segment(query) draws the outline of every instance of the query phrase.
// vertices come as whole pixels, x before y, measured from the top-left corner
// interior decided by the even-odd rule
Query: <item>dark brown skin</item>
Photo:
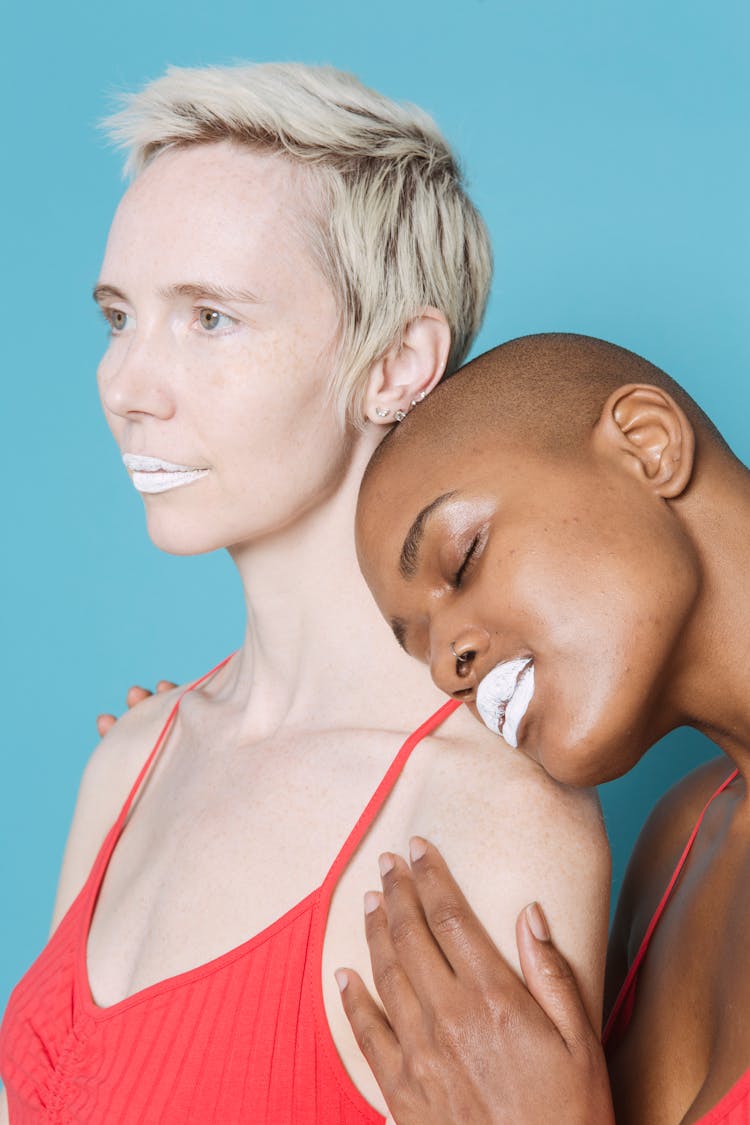
[[[750,1041],[746,1017],[750,983],[746,953],[750,924],[750,912],[747,891],[750,861],[746,780],[741,776],[710,807],[676,891],[656,931],[641,975],[634,1017],[623,1043],[610,1056],[610,1077],[619,1120],[629,1123],[658,1121],[695,1122],[716,1105],[750,1065]],[[634,849],[609,943],[609,996],[624,974],[623,949],[629,947],[634,953],[705,802],[732,770],[732,764],[721,758],[695,771],[672,789],[652,813]]]
[[[569,967],[553,946],[540,905],[532,903],[517,919],[517,943],[527,988],[500,956],[434,847],[417,837],[412,842],[412,865],[392,854],[382,857],[383,892],[367,897],[365,921],[375,980],[386,1015],[372,999],[358,975],[349,969],[338,974],[344,1006],[358,1042],[383,1091],[397,1125],[493,1124],[499,1122],[547,1125],[550,1121],[550,1081],[554,1077],[556,1104],[554,1120],[561,1125],[607,1125],[614,1120],[606,1068],[597,1032],[591,1025]],[[539,1050],[543,1050],[545,1082],[539,1083]],[[585,1108],[578,1097],[581,1084],[588,1093]]]
[[[711,806],[685,870],[658,928],[640,976],[634,1020],[609,1061],[617,1125],[692,1125],[717,1104],[750,1065],[750,895],[750,801],[750,695],[747,689],[750,611],[746,573],[750,523],[750,474],[699,419],[661,387],[626,382],[604,396],[599,421],[580,441],[580,452],[551,465],[548,453],[514,443],[514,433],[462,418],[454,388],[444,394],[452,426],[443,451],[419,421],[384,454],[362,490],[357,532],[361,566],[378,603],[412,654],[429,662],[436,683],[474,709],[477,684],[497,662],[532,654],[536,673],[535,694],[519,729],[519,749],[568,784],[594,784],[622,774],[666,731],[687,722],[715,739],[725,756],[682,781],[654,810],[630,862],[611,939],[607,994],[615,995],[701,809],[721,781],[737,766],[741,774]],[[504,964],[434,848],[427,846],[421,859],[385,858],[382,897],[368,897],[366,926],[383,1012],[350,970],[338,974],[345,1010],[398,1125],[443,1123],[612,1122],[603,1057],[570,972],[551,940],[533,936],[534,907],[519,917],[517,937],[525,987]],[[398,567],[400,549],[417,513],[449,489],[458,491],[428,522],[414,575]],[[482,549],[470,554],[479,530]]]

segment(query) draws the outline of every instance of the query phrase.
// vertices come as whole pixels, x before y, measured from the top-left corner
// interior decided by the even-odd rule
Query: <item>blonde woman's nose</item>
[[[171,417],[175,409],[175,399],[168,375],[169,371],[168,357],[155,347],[153,341],[141,340],[134,334],[127,344],[122,340],[104,356],[99,366],[98,377],[101,398],[105,411],[123,417],[131,418],[135,416],[147,415],[163,419]]]

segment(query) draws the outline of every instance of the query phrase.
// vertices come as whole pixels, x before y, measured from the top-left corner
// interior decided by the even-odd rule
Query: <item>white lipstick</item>
[[[477,690],[476,703],[480,716],[488,728],[500,736],[513,748],[518,747],[518,731],[534,693],[534,666],[532,657],[524,657],[499,663],[482,679]]]
[[[184,486],[206,475],[209,469],[181,465],[148,456],[123,453],[122,458],[126,468],[130,474],[134,486],[140,493],[160,493]]]

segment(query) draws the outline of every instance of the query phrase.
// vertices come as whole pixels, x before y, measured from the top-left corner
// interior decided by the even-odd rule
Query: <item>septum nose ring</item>
[[[451,642],[449,647],[451,653],[459,664],[464,664],[470,661],[473,655],[471,650],[461,654],[458,654],[455,649],[453,641]]]

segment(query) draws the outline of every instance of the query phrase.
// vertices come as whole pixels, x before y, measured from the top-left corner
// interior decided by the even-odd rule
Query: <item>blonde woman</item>
[[[133,97],[110,124],[135,176],[115,215],[95,293],[111,335],[98,372],[103,407],[127,471],[143,499],[148,533],[161,549],[180,555],[227,548],[239,570],[246,594],[247,632],[242,649],[192,685],[155,696],[123,717],[96,750],[84,775],[63,867],[49,944],[13,993],[0,1033],[0,1062],[12,1123],[39,1122],[382,1122],[386,1104],[352,1037],[339,998],[333,969],[345,962],[370,979],[361,913],[377,856],[419,833],[439,842],[503,953],[515,958],[514,919],[527,901],[541,899],[579,976],[593,1021],[599,1018],[609,861],[595,802],[562,789],[490,736],[436,691],[394,643],[358,574],[352,519],[363,469],[387,429],[462,361],[481,320],[491,270],[486,232],[462,185],[454,157],[432,122],[421,111],[393,103],[337,71],[300,66],[266,66],[172,71]]]

